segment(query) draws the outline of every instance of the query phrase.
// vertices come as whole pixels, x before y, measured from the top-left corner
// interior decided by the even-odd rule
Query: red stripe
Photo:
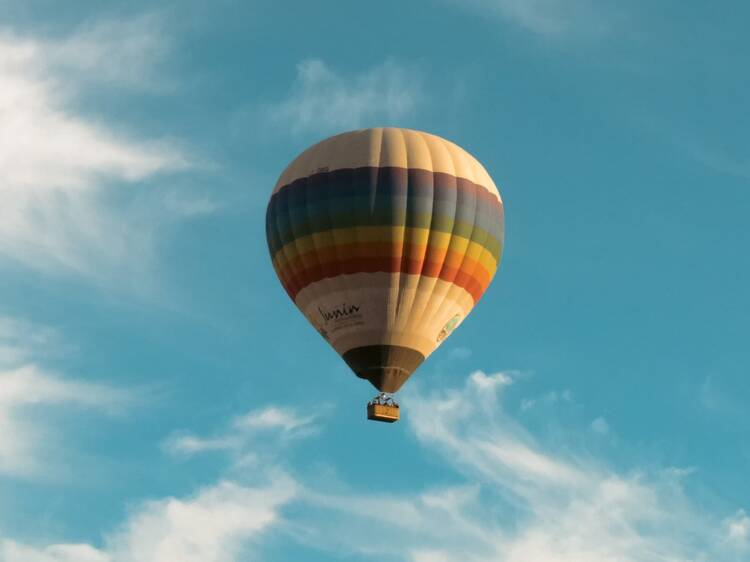
[[[443,280],[450,282],[466,290],[476,303],[489,285],[492,276],[483,267],[472,260],[466,260],[461,269],[450,267],[446,267],[444,263],[427,262],[422,265],[422,261],[414,260],[402,260],[400,256],[396,258],[355,258],[336,262],[335,275],[325,275],[332,272],[332,268],[322,267],[318,265],[304,269],[294,274],[289,274],[289,269],[283,274],[277,267],[277,272],[287,292],[293,300],[303,288],[322,279],[334,277],[344,274],[371,273],[381,272],[386,273],[420,274],[429,277],[438,277]],[[474,271],[476,275],[472,275],[470,271]]]

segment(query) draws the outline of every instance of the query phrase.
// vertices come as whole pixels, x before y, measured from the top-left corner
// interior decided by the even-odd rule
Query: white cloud
[[[62,347],[62,344],[58,335],[55,331],[46,327],[38,326],[22,320],[6,316],[0,316],[0,367],[17,365],[34,357],[50,353]]]
[[[464,360],[470,358],[472,354],[472,352],[470,348],[464,346],[460,346],[450,350],[448,357],[449,359],[460,360]]]
[[[494,374],[488,375],[482,371],[476,371],[469,376],[469,378],[472,384],[484,391],[493,391],[497,388],[512,384],[512,380],[511,376],[503,372],[499,372]]]
[[[735,418],[743,418],[746,414],[746,408],[732,394],[722,387],[720,379],[717,381],[712,375],[708,375],[703,380],[698,390],[697,398],[701,406],[710,413],[717,416]]]
[[[199,491],[188,499],[168,498],[146,502],[134,511],[122,527],[109,536],[103,549],[83,544],[59,544],[43,547],[35,547],[8,540],[0,542],[0,558],[5,562],[229,562],[238,561],[249,542],[257,539],[281,521],[279,510],[296,496],[296,486],[294,481],[282,474],[277,474],[266,486],[249,487],[225,480]]]
[[[431,488],[427,480],[423,488],[407,492],[383,491],[322,482],[318,474],[310,475],[311,485],[304,485],[305,477],[292,479],[271,462],[257,467],[253,475],[269,479],[270,484],[252,487],[224,479],[187,499],[166,498],[141,505],[98,551],[92,545],[89,552],[108,562],[162,562],[172,561],[231,562],[257,557],[254,548],[270,528],[305,546],[339,555],[354,555],[359,559],[388,559],[422,562],[457,560],[469,562],[709,562],[743,562],[747,546],[750,520],[743,510],[725,519],[692,505],[681,484],[688,471],[670,468],[664,470],[621,472],[565,443],[542,444],[502,410],[502,394],[510,379],[504,372],[488,375],[480,371],[469,376],[463,388],[424,393],[417,384],[404,398],[405,420],[420,445],[443,456],[445,468],[454,470],[464,483]],[[235,419],[230,427],[275,432],[277,437],[305,426],[300,417],[288,410],[272,406]],[[46,553],[57,545],[28,552]],[[284,518],[279,514],[286,506],[291,507]]]
[[[315,418],[314,416],[300,416],[296,412],[289,408],[281,408],[272,406],[259,410],[252,411],[234,420],[235,427],[243,429],[272,429],[276,428],[288,433],[309,427]]]
[[[167,211],[177,216],[187,218],[211,214],[220,209],[220,204],[213,198],[206,194],[198,195],[192,195],[172,190],[167,192],[164,196],[163,202]]]
[[[136,562],[231,562],[254,559],[255,549],[264,535],[272,529],[289,526],[281,513],[282,508],[299,498],[303,488],[292,477],[272,462],[252,465],[252,471],[238,470],[238,479],[222,478],[186,497],[168,497],[139,502],[130,506],[128,517],[111,532],[103,534],[102,545],[61,543],[48,545],[26,544],[8,539],[0,541],[0,560],[5,562]],[[234,419],[231,426],[245,432],[274,431],[271,446],[288,443],[283,436],[309,425],[309,421],[286,408],[268,407]],[[207,439],[192,448],[183,444],[187,453],[207,449]],[[232,467],[242,468],[248,459],[245,454]],[[214,444],[220,449],[224,444]]]
[[[602,435],[606,435],[609,433],[610,429],[609,425],[605,418],[601,417],[596,417],[591,423],[591,429],[596,433]]]
[[[66,379],[47,372],[34,365],[26,365],[13,369],[0,370],[0,467],[0,473],[23,476],[35,476],[50,469],[49,457],[53,444],[59,444],[60,438],[49,418],[51,411],[54,407],[72,407],[93,409],[106,412],[119,411],[128,401],[128,394],[123,391],[104,385]]]
[[[211,438],[202,438],[194,435],[177,433],[168,438],[164,445],[165,449],[171,453],[189,455],[210,451],[231,450],[236,450],[242,446],[242,440],[235,436]]]
[[[518,489],[525,489],[529,480],[556,482],[574,484],[580,481],[583,475],[571,464],[541,453],[536,448],[530,435],[509,420],[482,428],[477,427],[476,419],[485,419],[488,423],[503,414],[496,400],[499,390],[511,383],[512,379],[502,372],[491,375],[478,371],[471,374],[463,391],[450,391],[443,396],[417,397],[408,401],[412,427],[419,439],[444,451],[454,462],[468,466],[491,479],[500,479],[506,486],[513,479]],[[490,428],[493,432],[491,439],[486,437]]]
[[[50,65],[69,74],[73,72],[78,80],[110,83],[119,87],[125,86],[136,89],[161,89],[164,84],[163,73],[158,72],[160,63],[164,61],[172,48],[168,36],[159,19],[149,14],[128,20],[124,19],[94,22],[79,27],[73,35],[56,40],[38,41]]]
[[[0,31],[0,198],[0,256],[44,272],[61,272],[83,274],[93,278],[113,277],[115,272],[137,274],[145,268],[151,257],[151,224],[145,223],[142,217],[123,216],[105,202],[105,194],[117,185],[144,181],[159,173],[182,169],[188,165],[180,149],[170,140],[144,140],[117,132],[101,121],[76,115],[72,108],[82,100],[86,84],[93,82],[134,85],[148,82],[150,63],[160,50],[163,36],[144,19],[134,24],[101,24],[60,40],[41,40],[18,37],[7,31]]]
[[[325,62],[317,59],[309,59],[297,64],[297,78],[287,98],[271,109],[272,119],[298,133],[313,131],[319,133],[393,124],[415,111],[423,97],[419,73],[392,61],[373,67],[361,73],[350,75],[340,74],[328,67]]]
[[[66,402],[101,408],[110,408],[121,404],[125,395],[122,391],[118,391],[109,387],[86,382],[79,382],[67,380],[51,375],[32,365],[26,365],[17,369],[5,370],[0,373],[0,405],[11,406],[19,406],[38,404],[50,404]]]
[[[426,394],[413,388],[403,400],[410,426],[422,446],[440,452],[447,465],[462,473],[471,486],[388,496],[373,492],[312,499],[326,514],[316,514],[315,521],[325,521],[302,538],[315,547],[339,551],[353,551],[372,559],[396,551],[412,562],[454,560],[473,562],[524,562],[532,559],[545,562],[740,562],[738,542],[728,546],[726,536],[745,540],[747,522],[744,511],[725,521],[692,505],[682,487],[683,470],[621,473],[586,453],[577,454],[562,442],[543,446],[503,411],[498,393],[504,388],[503,384],[486,385],[491,376],[473,374],[464,388]]]
[[[302,416],[292,409],[273,406],[251,411],[235,418],[227,429],[221,434],[207,438],[178,432],[169,437],[164,444],[167,451],[174,454],[188,455],[205,452],[222,450],[240,454],[251,445],[256,444],[256,438],[260,432],[273,431],[282,439],[290,439],[309,436],[319,430],[315,424],[317,416]],[[247,459],[243,455],[240,460]]]
[[[724,521],[725,524],[728,541],[734,546],[742,550],[750,550],[750,519],[744,510],[739,510],[733,516]]]
[[[9,540],[0,541],[0,553],[2,562],[111,562],[110,557],[105,553],[89,545],[83,544],[64,544],[52,545],[42,548],[37,548]]]
[[[604,34],[611,29],[613,14],[607,14],[601,4],[590,0],[461,0],[460,6],[470,9],[486,17],[496,17],[515,25],[540,37],[555,39],[574,35],[579,36],[596,36]]]
[[[553,390],[547,392],[540,397],[534,398],[525,398],[521,400],[520,405],[521,411],[524,412],[530,410],[538,405],[553,406],[561,402],[567,402],[569,403],[573,401],[573,395],[571,390],[567,389],[561,392]]]
[[[534,399],[525,398],[521,400],[520,407],[522,411],[527,411],[533,408],[536,404],[536,400]]]
[[[250,488],[232,482],[224,481],[201,491],[194,497],[187,500],[171,498],[148,503],[132,516],[126,525],[111,538],[109,550],[114,562],[230,562],[237,559],[247,541],[257,536],[279,521],[278,509],[295,495],[295,484],[287,477],[277,477],[269,486],[262,488]]]
[[[33,363],[34,349],[40,345],[47,351],[56,345],[58,337],[54,331],[25,322],[6,317],[0,317],[0,429],[0,474],[29,477],[38,476],[55,464],[49,460],[61,438],[50,418],[55,409],[70,407],[90,409],[106,413],[119,412],[130,400],[130,393],[106,385],[68,379],[52,373]]]

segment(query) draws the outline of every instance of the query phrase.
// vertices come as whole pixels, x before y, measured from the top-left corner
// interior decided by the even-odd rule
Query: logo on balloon
[[[339,307],[326,311],[319,307],[318,306],[318,311],[323,318],[326,324],[332,320],[336,320],[358,316],[360,311],[360,307],[356,305],[348,305],[344,303]]]
[[[460,315],[456,314],[445,324],[439,333],[437,337],[437,342],[439,343],[449,336],[456,327],[460,319]]]
[[[364,325],[364,320],[362,312],[359,305],[349,304],[344,302],[340,305],[331,307],[327,306],[323,307],[317,305],[317,311],[322,322],[318,319],[314,324],[323,337],[330,341],[342,330],[347,330],[354,327]]]

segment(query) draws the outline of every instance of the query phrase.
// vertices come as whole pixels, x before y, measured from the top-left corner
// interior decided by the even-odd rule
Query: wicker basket
[[[400,416],[398,405],[371,404],[373,403],[367,405],[367,417],[369,420],[380,421],[388,423],[392,423],[398,421]]]

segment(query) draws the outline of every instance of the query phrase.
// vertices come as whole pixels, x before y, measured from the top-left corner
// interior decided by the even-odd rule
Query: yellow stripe
[[[359,257],[375,257],[367,248],[357,247],[361,243],[391,243],[403,247],[404,231],[408,229],[409,243],[425,245],[429,238],[428,255],[431,250],[448,251],[461,258],[465,256],[480,263],[487,271],[494,272],[497,268],[498,262],[484,246],[476,242],[470,242],[467,238],[456,236],[451,237],[450,233],[434,232],[430,233],[429,229],[410,229],[387,227],[364,227],[355,229],[335,229],[326,233],[315,233],[309,236],[301,237],[286,245],[274,255],[273,262],[279,268],[286,270],[290,262],[300,258],[304,264],[315,264],[315,253],[332,254],[343,260]],[[346,240],[347,244],[337,244],[335,239]],[[400,231],[399,236],[393,236],[394,229]]]

